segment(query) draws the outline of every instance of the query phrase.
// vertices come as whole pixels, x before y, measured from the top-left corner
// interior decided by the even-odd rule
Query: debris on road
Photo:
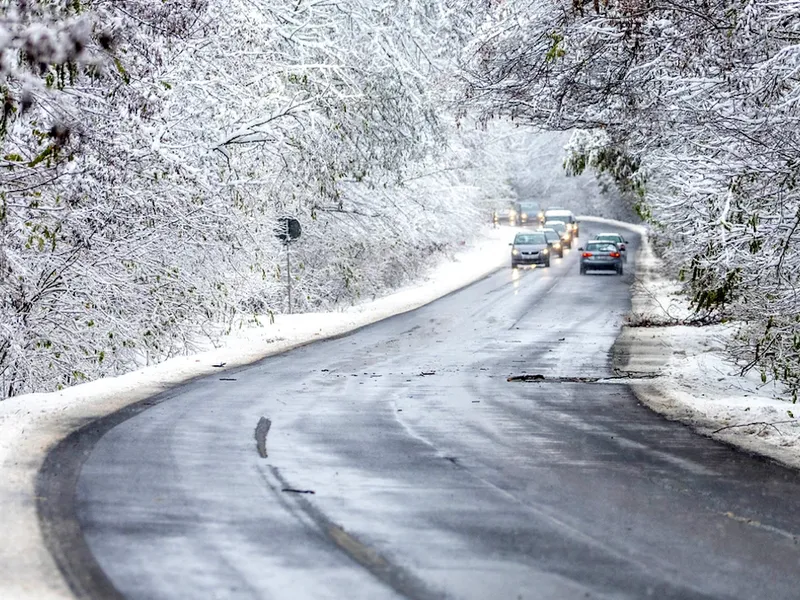
[[[529,375],[524,373],[523,375],[511,376],[506,379],[510,382],[515,381],[540,381],[545,379],[544,375],[538,374],[533,374]]]
[[[546,378],[543,374],[532,374],[512,375],[507,378],[507,382],[523,382],[546,381],[549,383],[598,383],[615,382],[621,380],[626,380],[630,381],[644,379],[656,379],[662,375],[658,372],[632,372],[621,375],[609,376],[563,376]]]
[[[271,420],[261,416],[255,430],[255,437],[257,444],[257,450],[261,458],[267,458],[266,438],[271,426]]]

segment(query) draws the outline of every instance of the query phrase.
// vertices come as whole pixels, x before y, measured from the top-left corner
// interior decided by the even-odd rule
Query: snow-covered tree
[[[253,0],[82,0],[4,2],[0,32],[0,86],[5,102],[0,139],[0,381],[3,395],[42,391],[109,374],[186,351],[253,316],[284,310],[285,250],[275,236],[276,220],[289,215],[302,221],[303,237],[291,246],[298,309],[329,308],[381,293],[420,273],[430,258],[473,236],[498,195],[511,194],[502,145],[486,144],[492,135],[500,141],[508,132],[493,134],[454,117],[454,66],[450,58],[471,34],[472,15],[442,0],[378,3],[366,0],[311,1]]]
[[[697,309],[714,309],[745,322],[742,336],[752,361],[764,374],[800,385],[800,304],[796,298],[798,263],[797,225],[800,206],[796,183],[798,160],[798,88],[797,79],[800,3],[761,0],[693,2],[660,4],[646,1],[570,2],[539,0],[500,3],[486,20],[483,33],[467,52],[468,96],[483,103],[485,115],[506,114],[527,124],[558,129],[583,128],[572,144],[568,165],[575,173],[591,166],[632,198],[642,216],[652,220],[667,255],[686,282]]]
[[[187,313],[203,313],[203,302],[188,301],[198,290],[198,281],[181,276],[182,270],[203,258],[179,241],[200,221],[209,220],[186,185],[182,166],[153,151],[148,127],[164,101],[161,75],[184,40],[203,33],[204,5],[196,1],[157,2],[140,0],[110,2],[99,1],[53,2],[46,1],[6,2],[0,27],[0,53],[3,65],[0,86],[5,99],[2,127],[0,206],[0,374],[5,395],[71,383],[114,370],[152,352],[161,356],[184,342],[181,322],[194,322]]]

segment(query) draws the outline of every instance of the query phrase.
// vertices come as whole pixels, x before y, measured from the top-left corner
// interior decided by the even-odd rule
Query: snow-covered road
[[[630,304],[631,260],[627,276],[579,276],[575,249],[549,269],[503,270],[419,310],[394,317],[340,338],[306,346],[246,368],[196,380],[165,395],[91,424],[50,454],[40,480],[43,518],[51,548],[74,589],[89,597],[168,598],[488,598],[795,598],[800,579],[794,499],[800,494],[800,484],[792,471],[742,455],[649,412],[623,384],[574,380],[612,375],[610,352]],[[262,415],[272,419],[266,460],[257,454],[253,430]],[[509,375],[543,374],[543,382],[508,381]]]

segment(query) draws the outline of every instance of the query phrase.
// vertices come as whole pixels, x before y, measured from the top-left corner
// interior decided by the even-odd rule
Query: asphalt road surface
[[[610,352],[629,305],[634,266],[631,258],[625,275],[578,275],[578,252],[574,249],[548,269],[503,270],[437,302],[338,339],[310,345],[248,368],[193,382],[165,396],[90,426],[55,453],[42,477],[63,499],[59,515],[42,514],[53,551],[75,590],[88,597],[167,598],[473,598],[477,599],[586,598],[800,598],[800,522],[797,518],[800,489],[796,472],[735,452],[647,411],[623,383],[569,381],[573,378],[612,376]],[[258,455],[253,431],[262,415],[272,420],[265,459]],[[509,375],[543,374],[540,382],[508,381]],[[580,242],[587,240],[593,228],[584,226]]]

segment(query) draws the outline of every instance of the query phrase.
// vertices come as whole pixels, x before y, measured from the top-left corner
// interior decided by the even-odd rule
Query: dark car
[[[567,248],[571,248],[572,242],[572,236],[566,225],[563,221],[545,221],[543,227],[546,229],[552,229],[559,233],[561,240],[562,246],[566,246]]]
[[[526,233],[518,233],[515,238],[512,244],[511,257],[511,265],[513,269],[521,265],[539,264],[546,267],[550,267],[550,251],[548,242],[544,233],[540,231]]]
[[[558,232],[552,229],[542,229],[541,231],[544,233],[548,243],[550,245],[551,255],[556,254],[559,258],[563,258],[563,246],[561,242],[561,237]]]
[[[580,274],[584,275],[591,270],[614,270],[618,275],[623,275],[623,260],[619,247],[614,242],[593,240],[587,243],[586,249],[580,248],[581,253],[580,264]]]
[[[538,205],[539,204],[528,202],[521,202],[517,204],[517,213],[518,223],[522,226],[527,226],[540,225],[543,220],[543,212]]]

